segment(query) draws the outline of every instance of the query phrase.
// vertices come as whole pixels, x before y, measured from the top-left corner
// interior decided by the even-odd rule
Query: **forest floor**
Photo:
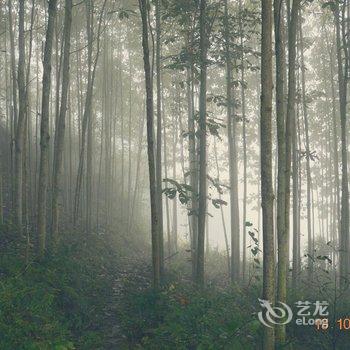
[[[248,303],[243,293],[225,291],[226,286],[220,284],[221,277],[217,275],[217,289],[209,288],[204,291],[197,291],[192,285],[182,269],[189,266],[186,256],[181,256],[172,262],[172,270],[168,270],[168,279],[160,292],[154,292],[151,287],[151,267],[147,249],[141,250],[123,239],[107,235],[92,235],[87,237],[76,232],[62,236],[63,244],[55,254],[39,262],[30,258],[34,255],[34,247],[30,243],[28,255],[25,239],[20,240],[11,227],[5,226],[0,228],[1,239],[0,250],[0,349],[32,350],[113,349],[212,349],[225,348],[224,344],[228,343],[235,348],[242,348],[239,344],[245,343],[249,349],[248,345],[256,337],[257,321],[252,322],[250,311],[254,311],[251,306],[248,313]],[[241,334],[245,328],[249,328],[242,339],[237,342],[237,336]]]
[[[256,316],[261,285],[259,281],[251,282],[245,289],[230,285],[225,274],[225,258],[219,253],[214,251],[209,254],[207,264],[207,287],[201,291],[191,285],[188,256],[185,250],[167,262],[167,278],[161,291],[155,293],[150,286],[151,276],[150,259],[145,249],[136,248],[133,244],[109,235],[92,235],[88,237],[75,233],[62,237],[64,242],[56,254],[40,262],[32,261],[26,265],[25,241],[20,243],[9,227],[3,227],[0,231],[2,238],[0,244],[0,349],[37,350],[70,350],[77,349],[90,350],[148,349],[152,350],[219,349],[259,349],[262,327]],[[283,349],[348,349],[349,342],[344,333],[339,335],[337,345],[333,347],[331,334],[323,334],[306,327],[302,329],[289,328],[289,344]]]

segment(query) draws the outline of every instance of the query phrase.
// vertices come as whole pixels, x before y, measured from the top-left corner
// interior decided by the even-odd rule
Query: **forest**
[[[0,350],[196,349],[201,350],[350,349],[350,214],[348,150],[350,142],[349,114],[350,50],[350,0],[0,0],[0,187]]]

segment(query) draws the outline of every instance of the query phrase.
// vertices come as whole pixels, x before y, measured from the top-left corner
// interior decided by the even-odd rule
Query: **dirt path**
[[[113,285],[110,297],[106,302],[104,313],[105,315],[104,326],[105,342],[104,349],[112,350],[127,349],[132,349],[127,338],[123,331],[121,324],[122,319],[121,310],[126,293],[132,288],[146,288],[149,286],[150,276],[150,266],[143,260],[137,257],[133,257],[129,258],[118,259],[118,267],[111,272],[113,276]]]

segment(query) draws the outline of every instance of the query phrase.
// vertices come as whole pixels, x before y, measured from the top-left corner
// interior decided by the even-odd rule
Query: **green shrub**
[[[122,317],[122,327],[130,342],[144,349],[253,349],[256,328],[260,326],[257,322],[253,323],[248,311],[250,307],[246,303],[245,297],[229,291],[224,291],[211,287],[205,290],[199,291],[189,285],[179,284],[171,284],[160,292],[156,293],[149,289],[129,291],[125,296],[121,313]]]

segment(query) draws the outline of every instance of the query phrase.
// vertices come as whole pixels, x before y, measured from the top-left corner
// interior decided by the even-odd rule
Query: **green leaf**
[[[227,205],[227,202],[221,199],[212,199],[212,204],[213,204],[215,208],[219,209],[221,206],[222,205]]]

